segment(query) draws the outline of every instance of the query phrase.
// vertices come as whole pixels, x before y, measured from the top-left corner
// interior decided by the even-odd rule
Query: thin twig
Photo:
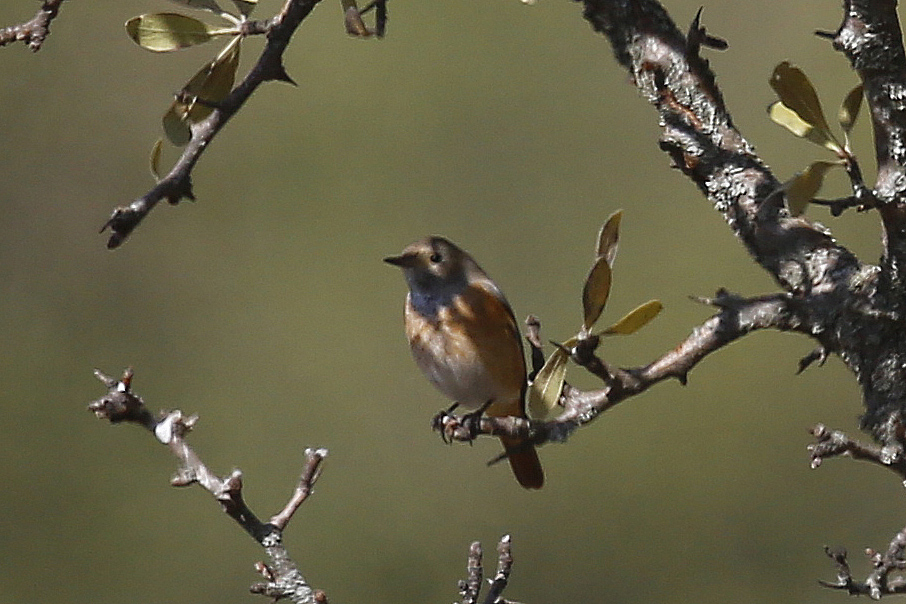
[[[459,581],[459,590],[462,604],[476,604],[482,587],[483,573],[482,561],[483,553],[480,542],[475,541],[470,546],[467,564],[467,579]]]
[[[498,557],[497,571],[493,579],[491,579],[489,589],[483,604],[498,604],[502,599],[502,594],[508,584],[509,578],[512,568],[513,561],[511,549],[511,540],[510,535],[504,535],[499,542],[497,547]]]
[[[846,456],[856,460],[868,461],[892,471],[902,480],[906,482],[906,457],[902,446],[869,444],[851,438],[841,431],[829,430],[823,424],[818,424],[810,431],[816,437],[816,442],[808,446],[811,458],[811,468],[818,468],[827,457]]]
[[[40,49],[49,33],[50,22],[58,15],[59,8],[65,0],[44,0],[41,7],[33,18],[26,22],[0,29],[0,47],[20,41],[28,45],[31,50],[36,52]]]
[[[497,544],[498,559],[497,570],[493,579],[489,580],[489,588],[481,604],[503,604],[509,601],[502,599],[502,593],[506,589],[512,569],[513,561],[511,550],[511,535],[504,535]],[[461,604],[476,604],[479,600],[481,589],[483,584],[482,549],[480,542],[473,542],[470,546],[467,567],[467,578],[458,582]]]

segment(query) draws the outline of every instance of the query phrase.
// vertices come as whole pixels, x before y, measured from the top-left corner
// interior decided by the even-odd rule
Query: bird
[[[405,304],[405,331],[416,364],[439,391],[458,405],[494,416],[513,416],[525,418],[526,368],[522,341],[512,309],[501,290],[468,253],[444,237],[430,236],[407,246],[400,255],[384,258],[385,262],[401,268],[409,289]],[[535,448],[529,441],[505,436],[500,436],[507,458],[518,483],[526,489],[539,489],[544,484],[544,474]]]

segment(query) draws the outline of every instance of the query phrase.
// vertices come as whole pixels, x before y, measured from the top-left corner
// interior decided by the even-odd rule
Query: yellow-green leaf
[[[569,356],[564,350],[557,348],[550,356],[529,387],[528,398],[528,413],[531,418],[540,420],[547,419],[557,407],[565,376]]]
[[[814,127],[829,130],[818,96],[808,77],[798,68],[785,61],[776,66],[771,77],[770,83],[781,101],[788,107],[794,111],[805,121]]]
[[[163,119],[163,127],[168,138],[175,146],[185,146],[191,138],[190,125],[205,119],[213,110],[210,104],[222,101],[231,92],[239,62],[241,37],[235,37],[215,59],[199,70],[183,88],[183,97],[174,101]]]
[[[770,79],[770,83],[785,107],[795,113],[799,118],[818,132],[822,140],[834,142],[834,146],[830,146],[825,142],[817,143],[836,151],[843,148],[830,131],[816,92],[806,75],[798,68],[785,61],[776,66]],[[815,141],[811,136],[805,136],[811,140]]]
[[[174,101],[164,116],[162,122],[164,131],[168,140],[174,145],[178,147],[182,147],[188,144],[191,139],[192,134],[189,125],[185,122],[188,111],[188,106],[178,101]]]
[[[619,231],[622,215],[622,210],[618,210],[610,216],[600,230],[598,237],[598,242],[596,250],[596,257],[606,257],[608,265],[612,268],[617,254],[619,237]]]
[[[650,300],[631,311],[617,322],[601,332],[601,335],[628,335],[633,333],[648,323],[659,314],[663,307],[660,301],[656,300]]]
[[[822,186],[825,175],[828,170],[841,164],[834,162],[816,161],[782,185],[786,193],[787,206],[792,216],[800,216]]]
[[[849,134],[858,116],[861,107],[863,96],[863,85],[859,84],[848,93],[840,107],[838,114],[838,120],[845,134]]]
[[[257,0],[232,0],[234,4],[243,16],[247,18],[257,5]]]
[[[217,4],[216,0],[171,0],[174,2],[193,8],[201,10],[207,10],[215,13],[219,15],[224,13],[223,9]]]
[[[157,181],[161,181],[160,170],[160,163],[163,141],[162,139],[158,139],[154,144],[150,156],[150,171]]]
[[[806,122],[795,112],[786,106],[779,100],[770,105],[768,109],[771,120],[787,129],[798,137],[804,138],[817,145],[838,153],[842,151],[842,147],[831,135],[829,131],[816,128]]]
[[[235,37],[213,61],[199,71],[185,87],[185,92],[203,102],[193,102],[188,113],[188,119],[190,123],[196,123],[206,118],[214,110],[209,104],[215,104],[226,98],[231,91],[239,64],[241,38]]]
[[[611,286],[612,272],[606,256],[601,256],[597,260],[589,273],[584,286],[582,296],[584,315],[584,326],[586,330],[590,329],[598,319],[604,308],[608,299]]]
[[[158,13],[142,15],[131,19],[126,23],[127,33],[137,44],[146,49],[155,52],[167,52],[207,42],[217,35],[234,34],[238,31],[234,28],[214,28],[197,19],[174,13]]]

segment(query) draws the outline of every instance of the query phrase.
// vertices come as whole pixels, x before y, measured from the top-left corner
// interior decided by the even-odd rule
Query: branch
[[[847,276],[861,269],[858,261],[848,250],[837,244],[823,228],[801,217],[792,218],[784,207],[783,195],[774,194],[781,185],[733,123],[708,62],[699,55],[701,34],[686,38],[656,0],[617,2],[613,0],[583,0],[584,16],[595,30],[609,37],[616,58],[629,72],[643,96],[657,109],[663,129],[659,145],[672,158],[674,165],[689,177],[722,215],[756,261],[789,293],[805,293],[817,290],[834,291],[840,288]],[[692,32],[702,30],[696,20]]]
[[[869,558],[874,569],[864,581],[857,581],[853,579],[845,550],[835,550],[825,547],[825,552],[837,565],[837,582],[819,581],[820,585],[833,589],[844,590],[851,595],[867,595],[876,600],[880,600],[882,596],[906,593],[906,578],[901,576],[889,577],[893,571],[902,571],[906,566],[906,560],[903,555],[906,544],[906,528],[897,533],[889,545],[887,551],[882,554],[869,548],[864,551]]]
[[[504,535],[499,542],[497,547],[498,557],[497,571],[493,579],[489,579],[489,589],[483,600],[483,604],[502,604],[510,602],[502,598],[502,593],[507,586],[513,563],[510,535]],[[483,554],[480,542],[473,542],[470,547],[467,568],[467,579],[459,581],[459,590],[461,598],[461,604],[478,604],[483,580],[482,554]]]
[[[270,81],[281,81],[293,83],[286,72],[283,63],[283,54],[292,36],[301,23],[311,12],[320,0],[287,0],[279,13],[265,22],[251,22],[244,24],[244,33],[267,33],[267,42],[257,62],[245,77],[222,102],[217,105],[206,119],[192,126],[192,138],[171,170],[148,192],[128,205],[115,208],[110,218],[101,229],[101,233],[108,228],[112,231],[106,246],[111,249],[120,246],[131,233],[160,201],[165,200],[172,204],[178,204],[183,198],[194,200],[191,181],[191,172],[204,151],[227,122],[238,111],[261,84]]]
[[[743,298],[720,290],[715,297],[701,301],[719,308],[720,312],[698,327],[683,341],[670,351],[646,366],[627,369],[611,368],[596,354],[597,336],[582,339],[569,353],[573,361],[606,380],[607,388],[584,392],[565,384],[560,400],[563,410],[555,419],[544,422],[515,417],[483,417],[477,424],[452,415],[443,415],[435,427],[449,440],[470,441],[478,434],[500,435],[529,440],[536,445],[552,442],[563,442],[578,428],[590,422],[607,410],[665,380],[674,378],[685,384],[689,371],[707,356],[755,330],[772,329],[801,332],[805,323],[800,316],[800,302],[790,295],[780,294],[751,298]],[[530,333],[536,340],[538,326],[534,325]]]
[[[883,445],[867,444],[850,438],[844,432],[828,430],[823,424],[818,424],[810,431],[817,440],[808,447],[811,457],[811,468],[819,468],[825,458],[841,456],[847,456],[857,460],[867,461],[888,469],[894,472],[900,480],[906,482],[906,456],[903,451],[906,444],[903,439],[903,428],[900,424],[894,430],[897,434],[898,445]]]
[[[32,51],[37,52],[41,47],[44,41],[49,34],[49,27],[52,20],[57,16],[60,6],[65,0],[44,0],[41,7],[33,18],[26,22],[0,29],[0,47],[20,41],[28,45]]]
[[[865,98],[874,123],[875,149],[878,168],[878,178],[873,191],[884,227],[884,256],[882,261],[885,289],[890,288],[890,296],[901,299],[906,291],[906,284],[903,273],[903,264],[906,260],[906,191],[903,181],[906,176],[906,115],[902,110],[901,93],[906,87],[906,60],[895,2],[888,0],[845,0],[843,21],[835,34],[831,35],[834,47],[847,57],[863,82]]]
[[[223,510],[264,548],[271,561],[270,566],[260,562],[255,566],[267,582],[253,585],[250,591],[277,599],[288,598],[296,604],[326,603],[326,595],[310,587],[282,543],[283,531],[297,509],[307,498],[320,474],[321,465],[327,454],[327,449],[306,449],[306,465],[293,495],[282,511],[272,517],[268,523],[261,522],[244,501],[242,494],[242,473],[237,469],[225,478],[218,477],[205,465],[185,440],[185,436],[195,426],[197,416],[185,417],[178,409],[156,417],[149,411],[141,398],[131,391],[133,371],[129,368],[118,381],[95,370],[96,375],[108,388],[107,394],[89,405],[89,410],[113,423],[128,422],[137,424],[151,431],[160,443],[168,445],[181,464],[171,483],[175,486],[199,485],[208,491],[220,504]]]
[[[809,446],[812,468],[820,467],[824,459],[839,456],[847,456],[853,459],[867,461],[893,471],[901,481],[906,481],[906,429],[898,416],[891,416],[885,429],[889,436],[884,441],[897,443],[881,446],[859,442],[838,431],[832,431],[820,424],[811,430],[817,441]],[[825,547],[825,552],[837,565],[837,578],[836,582],[818,581],[825,587],[847,591],[851,595],[868,595],[876,601],[885,595],[901,594],[906,593],[906,580],[903,576],[889,577],[892,572],[906,570],[906,558],[903,553],[906,548],[906,527],[896,534],[883,554],[867,548],[866,553],[874,569],[863,582],[853,579],[845,550],[835,550]]]

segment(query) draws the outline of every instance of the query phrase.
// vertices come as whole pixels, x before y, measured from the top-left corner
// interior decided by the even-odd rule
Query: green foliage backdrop
[[[836,461],[813,473],[807,467],[808,428],[817,421],[852,430],[860,411],[858,389],[838,360],[795,377],[796,361],[812,348],[804,338],[768,333],[746,338],[697,367],[687,388],[668,382],[604,415],[565,445],[542,449],[549,482],[539,494],[521,491],[503,466],[484,468],[497,444],[444,447],[427,422],[446,403],[417,372],[401,333],[402,279],[379,260],[427,233],[442,233],[472,252],[505,290],[518,316],[539,314],[546,338],[568,338],[581,322],[580,293],[599,225],[617,207],[625,210],[613,290],[602,326],[650,297],[664,301],[664,312],[636,337],[606,341],[605,358],[621,365],[641,364],[668,349],[710,314],[686,296],[711,294],[720,285],[747,295],[774,290],[715,214],[657,149],[655,116],[613,62],[606,40],[590,31],[575,3],[547,0],[529,8],[514,0],[392,1],[389,37],[381,42],[347,39],[339,4],[326,0],[299,29],[287,55],[287,69],[300,86],[265,86],[217,139],[193,174],[198,203],[156,209],[121,250],[111,253],[97,232],[114,206],[140,196],[152,183],[145,162],[173,92],[212,55],[209,47],[158,56],[135,47],[122,28],[128,17],[176,6],[150,0],[122,3],[66,3],[43,50],[34,56],[21,46],[0,49],[0,205],[0,384],[0,451],[4,514],[0,520],[0,604],[26,601],[111,603],[241,601],[261,552],[202,492],[168,487],[174,462],[137,428],[104,426],[84,410],[104,390],[90,372],[136,366],[135,389],[154,407],[179,408],[202,416],[192,442],[214,470],[243,468],[250,505],[264,516],[281,507],[299,474],[304,446],[326,446],[332,451],[316,493],[291,524],[286,539],[310,581],[337,602],[453,601],[470,540],[481,539],[489,552],[502,533],[513,533],[516,564],[508,597],[527,602],[825,602],[845,596],[820,590],[815,579],[834,577],[821,545],[882,546],[903,520],[891,505],[900,487],[879,470]],[[781,3],[736,1],[706,5],[703,23],[730,42],[729,52],[709,53],[737,124],[783,179],[816,158],[815,148],[768,122],[764,107],[775,98],[767,82],[775,63],[787,58],[803,67],[831,108],[856,83],[843,58],[809,32],[837,27],[838,4],[803,0]],[[878,255],[876,218],[852,213],[832,223],[839,239],[870,260]],[[0,3],[0,24],[29,19],[36,4],[20,1]],[[677,0],[666,3],[676,21],[689,23],[699,3]],[[867,120],[856,127],[856,149],[869,164]],[[257,17],[272,15],[279,2],[262,0]],[[251,39],[244,49],[243,69],[261,44]],[[569,377],[582,387],[595,383],[573,367]]]

